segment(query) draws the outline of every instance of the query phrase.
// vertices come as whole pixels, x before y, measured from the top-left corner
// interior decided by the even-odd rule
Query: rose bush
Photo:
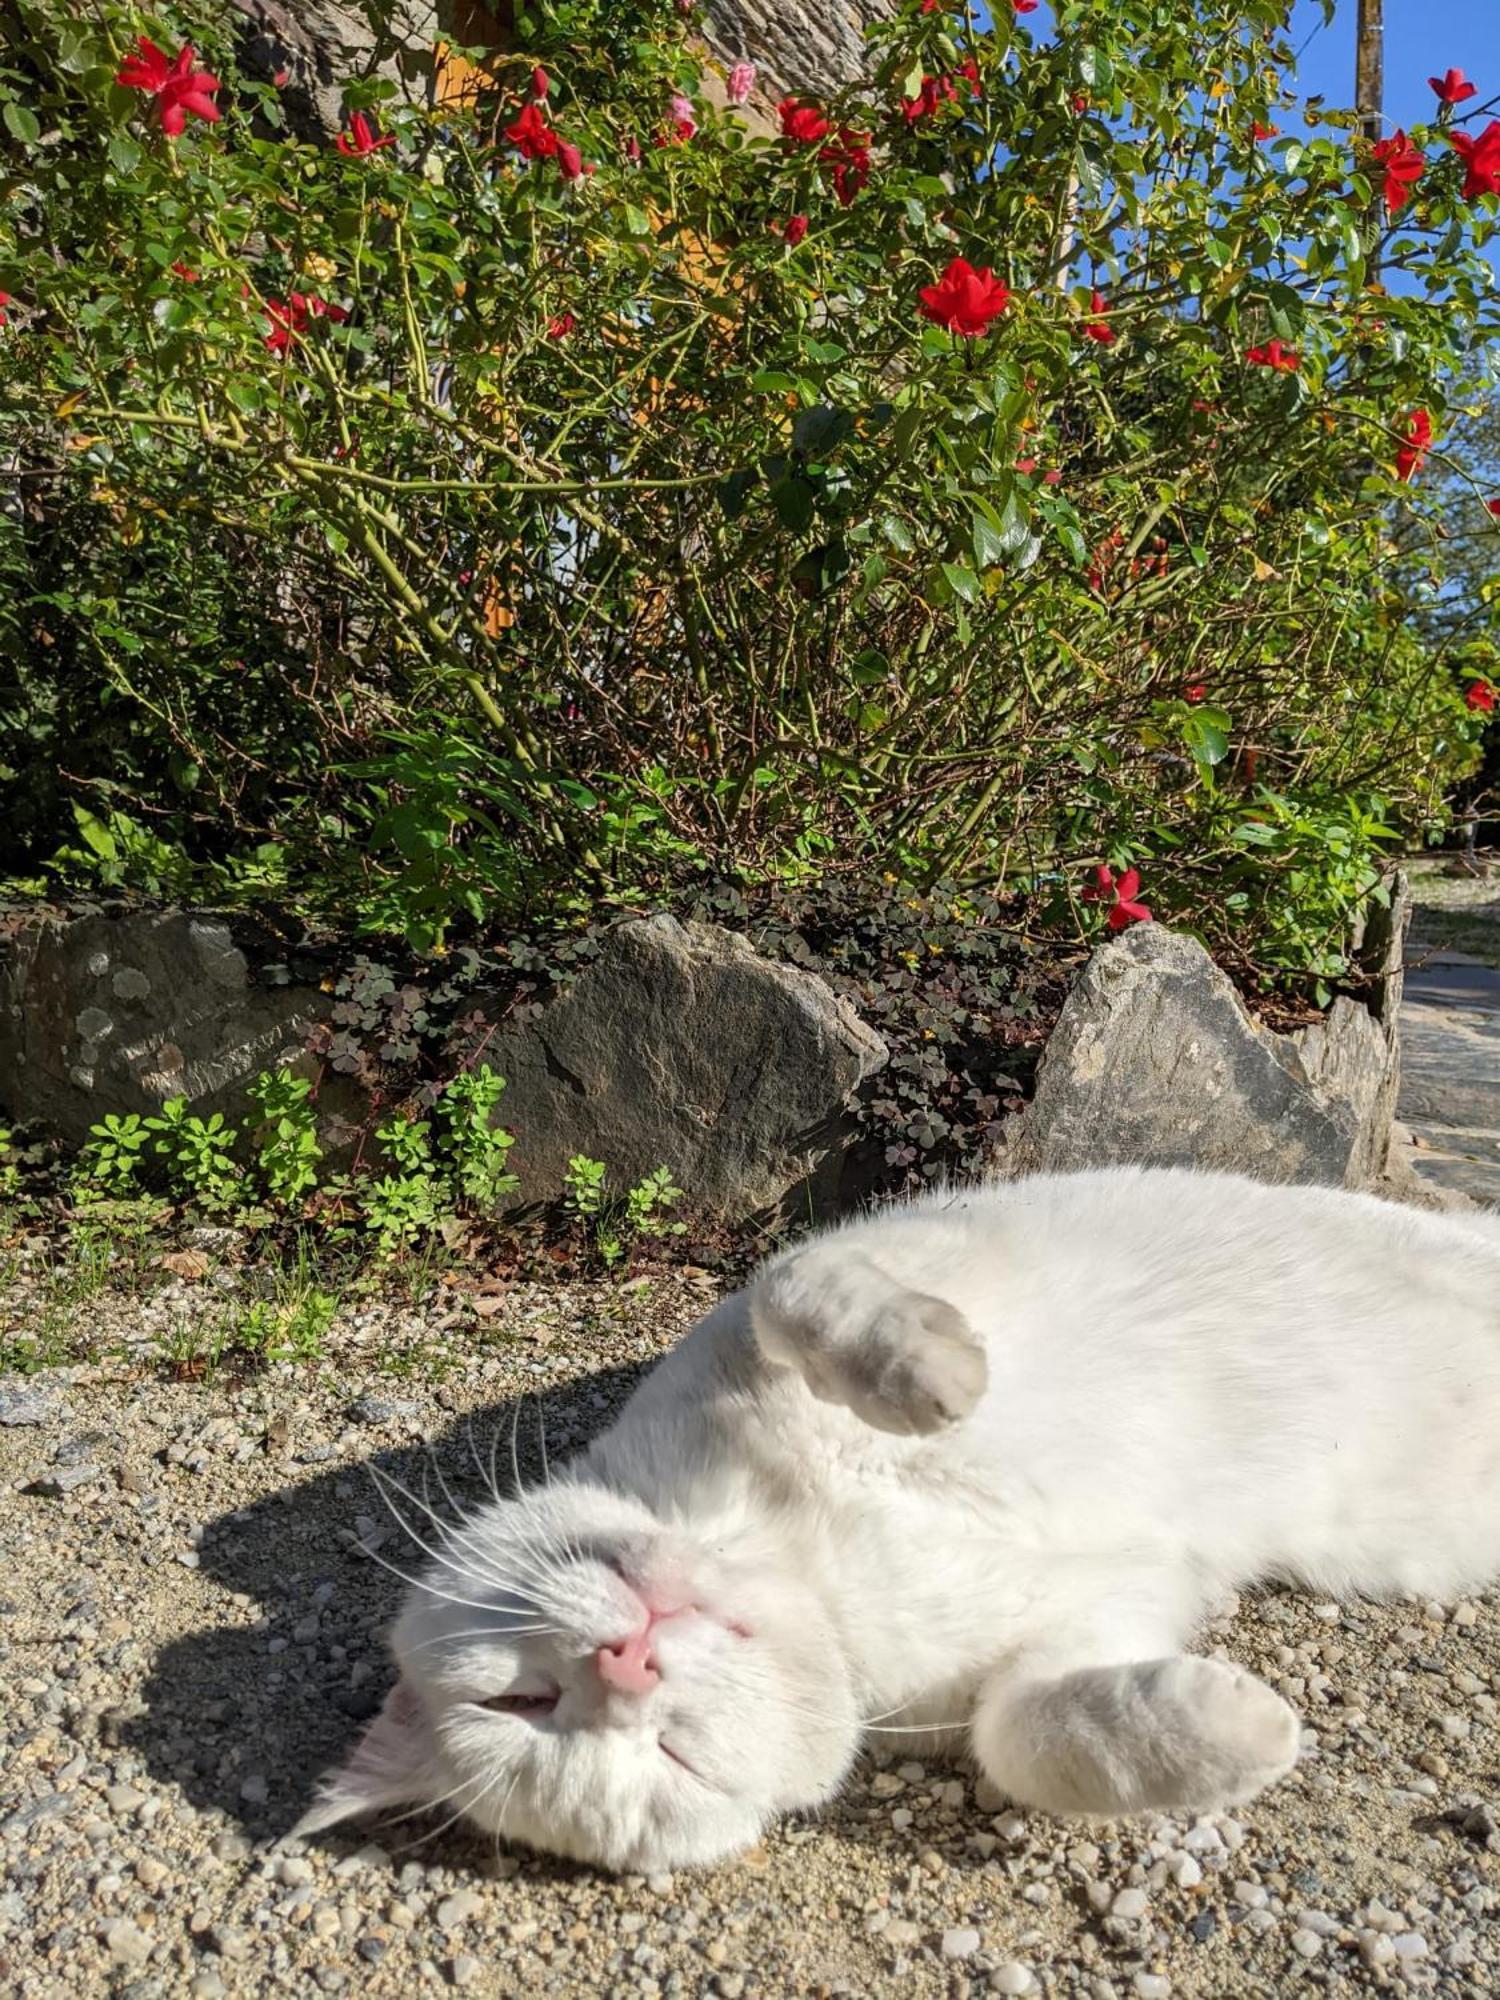
[[[1062,0],[1052,40],[1035,37],[1019,4],[982,33],[965,7],[910,0],[870,40],[868,76],[837,100],[719,111],[674,0],[578,0],[517,12],[516,49],[488,53],[464,97],[350,78],[342,144],[290,139],[274,89],[244,76],[217,12],[17,0],[0,31],[0,107],[7,132],[0,525],[0,767],[9,767],[8,866],[294,902],[434,947],[454,932],[518,912],[661,894],[687,879],[881,873],[1028,898],[1032,920],[1092,930],[1140,911],[1191,925],[1252,981],[1333,980],[1385,847],[1434,823],[1483,726],[1465,665],[1412,616],[1445,588],[1422,465],[1444,455],[1445,387],[1490,331],[1498,126],[1440,78],[1433,122],[1369,147],[1352,116],[1297,102],[1280,0]]]

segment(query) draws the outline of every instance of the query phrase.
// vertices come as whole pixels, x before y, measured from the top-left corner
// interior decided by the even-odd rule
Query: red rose
[[[1184,689],[1184,700],[1191,705],[1201,704],[1206,698],[1208,690],[1205,683],[1194,683],[1187,685]]]
[[[375,136],[373,129],[363,113],[356,112],[351,116],[349,134],[341,132],[336,136],[335,143],[339,151],[346,156],[363,157],[396,143],[394,135]]]
[[[265,344],[270,351],[285,354],[304,331],[311,318],[325,317],[335,323],[345,322],[349,316],[345,309],[330,304],[316,296],[291,292],[285,302],[271,297],[266,300],[266,312],[272,323],[272,332],[266,336]]]
[[[1471,712],[1488,714],[1493,711],[1496,705],[1496,693],[1488,682],[1481,679],[1470,684],[1465,693],[1466,706]]]
[[[567,141],[558,140],[557,157],[559,169],[565,180],[574,181],[593,174],[596,170],[595,164],[584,162],[578,148]]]
[[[1449,68],[1442,77],[1428,77],[1429,85],[1443,104],[1452,105],[1465,101],[1477,93],[1477,87],[1470,82],[1460,68]]]
[[[549,322],[546,330],[548,339],[562,340],[572,333],[577,324],[576,316],[570,311],[554,316]]]
[[[902,115],[908,124],[914,123],[933,114],[941,102],[955,100],[956,94],[951,78],[927,76],[922,79],[921,87],[915,97],[903,98],[901,106]]]
[[[984,334],[1009,305],[1010,293],[1005,284],[995,278],[991,267],[975,268],[965,258],[953,258],[938,281],[920,289],[920,313],[933,322],[968,339]]]
[[[788,246],[795,247],[805,238],[809,227],[809,218],[804,214],[798,214],[790,217],[785,226],[784,239]]]
[[[869,143],[870,135],[846,126],[839,129],[832,142],[820,148],[818,160],[831,168],[836,197],[842,206],[848,207],[868,181],[872,165]]]
[[[817,107],[787,97],[777,106],[783,137],[793,145],[814,145],[826,138],[833,128],[830,119]]]
[[[531,87],[534,98],[539,101],[544,100],[548,95],[550,87],[550,80],[546,71],[541,66],[535,66],[531,74]]]
[[[1377,143],[1373,149],[1373,159],[1384,167],[1383,195],[1387,212],[1394,215],[1403,207],[1421,178],[1426,166],[1426,155],[1409,140],[1405,132],[1398,129],[1392,136]]]
[[[1431,443],[1433,428],[1429,412],[1423,407],[1409,413],[1404,441],[1396,455],[1396,475],[1404,483],[1409,482],[1422,466]]]
[[[1104,316],[1108,310],[1106,302],[1102,294],[1096,289],[1091,293],[1090,308],[1091,318],[1084,323],[1083,331],[1086,337],[1100,344],[1112,344],[1117,337],[1116,331],[1108,323]]]
[[[220,114],[213,98],[222,86],[212,74],[194,69],[196,57],[192,44],[184,44],[175,59],[171,59],[144,35],[137,38],[136,52],[126,59],[114,80],[122,86],[141,90],[157,98],[162,131],[173,138],[183,133],[189,115],[211,122],[218,122]]]
[[[1252,136],[1255,141],[1262,142],[1279,135],[1279,128],[1274,125],[1264,124],[1255,120],[1252,124]]]
[[[1132,923],[1152,920],[1151,909],[1138,900],[1140,885],[1139,873],[1134,867],[1127,870],[1116,880],[1111,867],[1102,865],[1095,870],[1095,885],[1082,893],[1085,901],[1109,902],[1110,906],[1107,921],[1110,931],[1120,931]]]
[[[1449,136],[1454,149],[1464,161],[1466,170],[1462,193],[1465,200],[1500,191],[1500,121],[1492,121],[1478,137],[1456,131]]]
[[[1274,338],[1265,344],[1248,350],[1245,358],[1248,363],[1267,367],[1280,372],[1296,372],[1300,365],[1300,358],[1295,351],[1285,347],[1279,339]]]
[[[556,133],[548,126],[544,112],[538,103],[528,103],[513,122],[503,129],[503,136],[525,159],[534,160],[553,157],[557,153],[559,142]]]

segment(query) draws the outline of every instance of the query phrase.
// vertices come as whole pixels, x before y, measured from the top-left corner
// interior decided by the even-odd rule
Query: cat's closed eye
[[[475,1705],[493,1712],[511,1715],[523,1720],[538,1721],[549,1717],[556,1708],[559,1698],[559,1690],[555,1687],[544,1689],[512,1690],[482,1699]]]

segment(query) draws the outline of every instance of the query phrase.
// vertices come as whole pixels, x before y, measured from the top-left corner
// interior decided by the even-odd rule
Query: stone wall
[[[728,62],[747,56],[762,67],[762,88],[825,91],[854,79],[863,68],[864,27],[894,11],[887,0],[712,0],[707,17],[707,38],[712,49]]]
[[[268,79],[283,73],[282,102],[292,128],[306,134],[336,132],[343,121],[342,82],[373,70],[401,82],[415,97],[426,98],[435,87],[430,53],[441,36],[463,46],[508,47],[513,37],[510,0],[386,0],[380,34],[373,30],[365,7],[352,0],[223,0],[239,25],[243,55],[253,73]],[[778,95],[788,90],[828,91],[854,78],[861,70],[864,26],[890,13],[890,0],[712,0],[704,19],[708,50],[726,64],[746,56],[760,65],[762,94]]]
[[[618,1182],[665,1165],[701,1211],[731,1222],[793,1202],[801,1215],[831,1215],[860,1192],[844,1173],[854,1102],[888,1058],[883,1040],[814,974],[764,958],[738,934],[661,915],[620,922],[574,981],[515,1019],[509,993],[471,990],[461,1035],[434,1049],[445,1073],[481,1056],[509,1080],[499,1116],[518,1139],[512,1159],[524,1204],[556,1197],[572,1153],[603,1159]],[[1032,1104],[1006,1128],[992,1164],[997,1171],[1072,1170],[1115,1162],[1188,1165],[1348,1187],[1385,1186],[1398,1065],[1396,1018],[1406,906],[1399,883],[1392,917],[1372,939],[1368,1001],[1340,995],[1325,1018],[1293,1034],[1275,1034],[1253,1019],[1230,982],[1193,938],[1146,924],[1098,947],[1080,971],[1042,1059]],[[209,912],[86,909],[18,912],[0,921],[0,1108],[15,1122],[41,1121],[76,1146],[106,1112],[152,1112],[169,1096],[243,1122],[246,1084],[258,1071],[293,1061],[317,1078],[321,1136],[333,1152],[373,1118],[369,1094],[333,1061],[340,1036],[334,962],[296,949],[263,927]]]

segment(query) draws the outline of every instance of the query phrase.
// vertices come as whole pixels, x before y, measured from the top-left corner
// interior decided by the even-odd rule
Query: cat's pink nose
[[[658,1684],[660,1677],[655,1661],[649,1627],[618,1642],[601,1646],[595,1654],[596,1670],[606,1687],[633,1694],[645,1694]]]

